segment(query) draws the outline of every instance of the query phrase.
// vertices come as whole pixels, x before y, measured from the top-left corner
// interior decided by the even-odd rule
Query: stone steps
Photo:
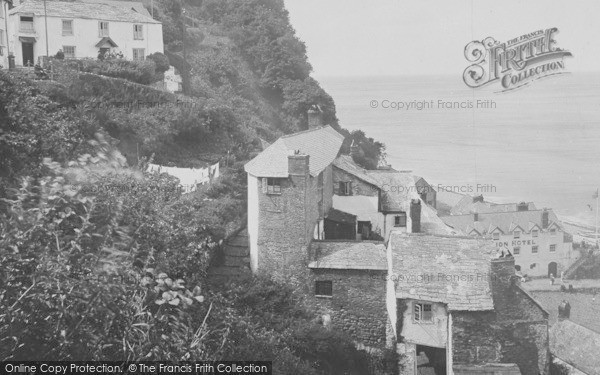
[[[238,280],[251,276],[250,263],[248,234],[246,228],[235,235],[226,240],[221,249],[222,252],[217,262],[209,268],[208,272],[209,280],[213,285],[221,285],[226,283],[231,280]]]

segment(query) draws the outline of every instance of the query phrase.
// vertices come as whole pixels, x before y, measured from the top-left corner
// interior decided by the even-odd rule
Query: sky
[[[306,43],[309,58],[315,77],[340,76],[432,75],[460,74],[469,65],[464,56],[464,48],[471,40],[480,40],[490,36],[501,42],[506,41],[537,30],[557,27],[559,31],[555,38],[557,47],[570,51],[574,56],[566,60],[567,71],[578,72],[600,71],[600,21],[600,0],[503,0],[369,0],[284,0],[289,13],[291,22],[299,38]]]

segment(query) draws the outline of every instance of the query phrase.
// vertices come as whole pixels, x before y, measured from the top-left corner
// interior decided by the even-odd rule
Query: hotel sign
[[[572,56],[570,52],[557,47],[554,37],[558,31],[557,27],[544,30],[540,29],[502,43],[491,37],[486,38],[481,41],[473,41],[466,45],[464,53],[465,57],[471,64],[464,70],[463,79],[466,85],[473,88],[477,88],[492,83],[498,83],[504,91],[509,91],[529,84],[538,79],[555,75],[565,73],[565,65],[564,58]]]
[[[537,243],[533,240],[514,240],[512,241],[496,241],[496,245],[499,247],[520,246],[533,245],[537,245]]]

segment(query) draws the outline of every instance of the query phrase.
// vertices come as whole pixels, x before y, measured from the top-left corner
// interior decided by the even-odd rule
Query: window
[[[341,195],[348,196],[352,195],[351,192],[352,187],[352,183],[350,182],[339,181],[339,194]]]
[[[0,28],[0,46],[4,46],[5,45],[5,41],[4,30],[1,30]]]
[[[532,233],[532,237],[538,237],[539,235],[539,230],[534,230],[530,233]]]
[[[414,313],[413,317],[415,322],[433,322],[432,306],[431,304],[421,303],[415,303],[414,306]]]
[[[500,233],[499,232],[495,232],[493,233],[492,234],[493,240],[499,240],[500,236]]]
[[[394,226],[397,227],[406,227],[407,225],[407,216],[405,212],[401,212],[400,214],[395,216],[394,219]]]
[[[72,36],[73,34],[73,20],[62,20],[62,35],[65,36]]]
[[[557,245],[554,244],[550,245],[550,249],[549,247],[550,252],[555,252],[556,250],[556,246]]]
[[[134,48],[133,51],[133,60],[144,60],[145,58],[145,49],[141,48]]]
[[[532,263],[529,268],[532,269],[536,268],[537,264],[536,263]]]
[[[276,178],[265,178],[263,181],[263,192],[269,194],[281,194],[281,180]]]
[[[4,6],[3,1],[0,1],[0,18],[4,18]]]
[[[520,247],[514,247],[513,252],[514,255],[520,254]]]
[[[137,40],[143,40],[143,25],[135,24],[134,26],[133,24],[134,32],[134,39]]]
[[[516,239],[520,238],[521,234],[521,231],[516,230],[512,233],[514,234],[514,238]]]
[[[318,296],[322,296],[331,297],[332,295],[332,281],[316,281],[315,284],[315,295]]]
[[[67,58],[75,58],[75,46],[63,46],[62,51],[63,49],[64,57]]]
[[[555,228],[551,228],[553,229],[550,229],[550,234],[553,236],[555,236],[557,232]]]
[[[537,245],[533,246],[532,247],[532,253],[538,253],[538,252],[539,249]]]
[[[108,37],[109,35],[109,23],[105,21],[99,21],[99,37]]]
[[[33,17],[24,16],[20,16],[20,32],[33,33],[35,32],[34,28]]]
[[[521,270],[521,266],[519,265],[515,265],[515,270],[518,272],[522,271]]]

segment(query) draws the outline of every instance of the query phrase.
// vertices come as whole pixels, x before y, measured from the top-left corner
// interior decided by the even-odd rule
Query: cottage
[[[95,1],[91,0],[67,2],[63,1],[47,1],[44,10],[44,2],[39,0],[30,0],[19,5],[9,11],[9,42],[11,51],[14,51],[16,66],[35,65],[42,56],[54,56],[59,50],[63,51],[65,58],[95,58],[107,52],[120,52],[127,60],[144,60],[147,55],[157,52],[163,52],[162,24],[152,18],[142,4],[137,2]]]
[[[391,321],[398,352],[404,355],[403,374],[418,374],[419,368],[428,367],[437,374],[456,373],[481,373],[508,374],[513,372],[516,364],[522,374],[547,374],[549,369],[547,312],[520,287],[514,269],[514,259],[510,257],[498,258],[498,251],[487,241],[475,238],[420,234],[393,233],[388,244],[387,310]],[[512,364],[512,366],[499,366],[499,364]]]

